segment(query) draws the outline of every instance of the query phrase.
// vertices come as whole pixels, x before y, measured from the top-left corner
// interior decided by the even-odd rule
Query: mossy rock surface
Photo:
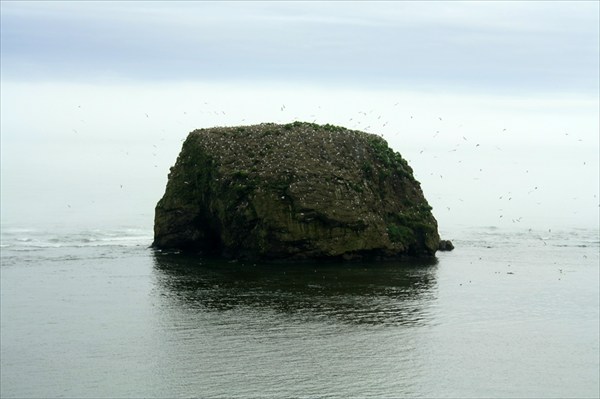
[[[156,206],[153,246],[157,248],[186,250],[232,258],[249,259],[326,259],[394,258],[405,256],[433,256],[439,245],[437,223],[409,164],[379,136],[336,126],[296,122],[284,125],[268,123],[250,126],[208,128],[193,131],[187,137],[175,165],[171,168],[165,193]]]

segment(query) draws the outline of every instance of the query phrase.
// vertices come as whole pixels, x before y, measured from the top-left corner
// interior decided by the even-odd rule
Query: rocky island
[[[238,259],[274,260],[330,259],[383,259],[407,256],[433,256],[440,246],[437,223],[410,166],[398,153],[389,148],[385,140],[376,135],[335,126],[301,122],[282,125],[269,123],[249,126],[205,128],[191,132],[184,143],[175,165],[171,168],[165,193],[156,206],[153,248],[174,249]]]

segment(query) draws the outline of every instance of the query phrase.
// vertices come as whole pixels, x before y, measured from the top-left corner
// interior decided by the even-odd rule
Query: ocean
[[[55,228],[3,225],[1,247],[1,343],[0,394],[1,398],[200,397],[212,398],[289,397],[408,397],[591,398],[600,396],[599,299],[599,231],[586,229],[540,230],[492,227],[462,227],[441,233],[457,247],[451,252],[438,252],[437,258],[377,263],[322,263],[270,264],[224,261],[150,249],[152,230],[133,226],[93,229]]]

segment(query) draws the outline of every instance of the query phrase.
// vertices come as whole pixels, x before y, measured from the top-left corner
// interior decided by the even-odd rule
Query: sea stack
[[[172,249],[237,259],[272,260],[337,259],[387,259],[408,256],[433,256],[439,247],[440,240],[435,219],[411,168],[399,153],[393,151],[382,137],[337,126],[296,122],[284,125],[268,123],[249,126],[205,128],[190,132],[175,163],[170,171],[165,193],[156,206],[153,248]]]

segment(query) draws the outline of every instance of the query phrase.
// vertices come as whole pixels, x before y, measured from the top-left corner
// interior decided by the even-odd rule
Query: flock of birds
[[[239,131],[235,128],[214,128],[195,131],[196,137],[208,151],[216,157],[221,168],[230,174],[239,171],[249,172],[256,178],[261,180],[291,182],[286,190],[287,194],[293,196],[299,205],[308,204],[324,204],[331,200],[331,193],[336,194],[338,214],[343,215],[345,210],[353,212],[359,207],[365,210],[368,206],[347,183],[348,179],[359,182],[362,171],[361,166],[367,159],[364,146],[356,144],[356,138],[351,139],[347,131],[335,132],[321,129],[305,124],[288,129],[282,129],[280,125],[261,124],[242,127],[244,131]],[[311,175],[320,170],[325,171],[324,175],[331,175],[330,179],[317,186],[313,185]],[[259,137],[266,134],[270,135],[269,148],[262,148]],[[244,139],[231,140],[232,135],[241,135]],[[348,177],[348,169],[355,173]],[[289,157],[290,152],[300,156]],[[352,168],[347,168],[350,161]]]
[[[346,122],[331,123],[351,129],[377,134],[386,139],[393,149],[399,142],[403,156],[411,165],[422,160],[427,164],[436,165],[441,163],[431,162],[434,158],[441,160],[453,160],[460,166],[470,156],[466,152],[481,150],[485,147],[489,152],[490,146],[473,140],[466,134],[459,134],[462,125],[444,125],[445,119],[442,115],[430,116],[428,121],[423,121],[431,127],[434,120],[439,125],[431,131],[425,140],[421,137],[419,141],[433,144],[436,150],[425,147],[414,149],[410,139],[410,129],[406,128],[397,129],[393,127],[401,118],[403,126],[409,120],[416,128],[423,118],[398,109],[399,102],[388,108],[394,112],[387,115],[394,115],[393,119],[384,117],[384,112],[378,113],[373,110],[359,110],[353,115],[348,115]],[[510,214],[502,204],[508,205],[517,198],[522,201],[524,197],[535,197],[535,205],[542,205],[543,198],[534,194],[542,192],[538,184],[532,182],[527,190],[520,192],[497,192],[496,203],[500,205],[496,210],[499,223],[506,219],[513,223],[520,223],[527,220],[527,215]],[[429,177],[439,176],[439,179],[445,179],[449,173],[460,174],[462,179],[470,174],[474,180],[483,180],[486,165],[481,165],[475,169],[470,170],[463,168],[457,170],[447,163],[442,171],[429,171]],[[321,115],[326,114],[319,105],[306,119],[298,116],[289,118],[289,107],[285,104],[281,104],[278,109],[282,119],[274,122],[285,123],[297,120],[308,120],[314,123],[328,123]],[[441,208],[451,212],[455,206],[468,207],[470,202],[461,195],[452,195],[448,197],[438,195],[435,200]],[[202,113],[213,120],[207,127],[226,125],[221,117],[233,120],[225,110],[211,108],[210,103],[204,102]],[[163,143],[152,143],[151,156],[158,160],[161,149],[169,140],[167,130],[161,129]],[[509,135],[509,127],[502,127],[497,131],[498,138],[497,143],[492,145],[495,151],[502,152],[501,143],[504,135]],[[280,145],[285,149],[301,152],[301,148],[295,143],[282,141]],[[277,171],[282,168],[287,159],[278,159],[274,165],[267,165]],[[317,163],[335,164],[335,159],[321,158],[312,160]],[[435,142],[443,137],[447,146],[442,151]],[[576,138],[568,133],[564,133],[564,138],[582,142],[582,138]],[[152,114],[144,111],[143,118],[152,124]],[[337,153],[347,155],[349,149],[339,149]],[[183,110],[182,117],[188,118],[193,114]],[[127,156],[136,149],[126,149],[123,153]],[[499,156],[494,160],[486,160],[490,162],[502,161],[503,157]],[[74,134],[81,134],[79,129],[73,128]],[[158,169],[160,162],[154,162],[153,167]],[[452,139],[456,140],[453,146],[448,146]],[[120,182],[119,188],[123,189],[127,186]],[[486,188],[490,191],[494,190],[493,185]],[[530,168],[526,168],[523,173],[528,174]],[[429,154],[430,163],[424,158]],[[247,151],[241,148],[233,151]],[[455,180],[455,176],[451,176],[449,180]],[[244,117],[241,124],[247,123]],[[323,142],[324,147],[329,143]],[[586,165],[585,159],[581,164]],[[417,171],[425,169],[419,167]],[[407,143],[406,147],[401,140]]]

